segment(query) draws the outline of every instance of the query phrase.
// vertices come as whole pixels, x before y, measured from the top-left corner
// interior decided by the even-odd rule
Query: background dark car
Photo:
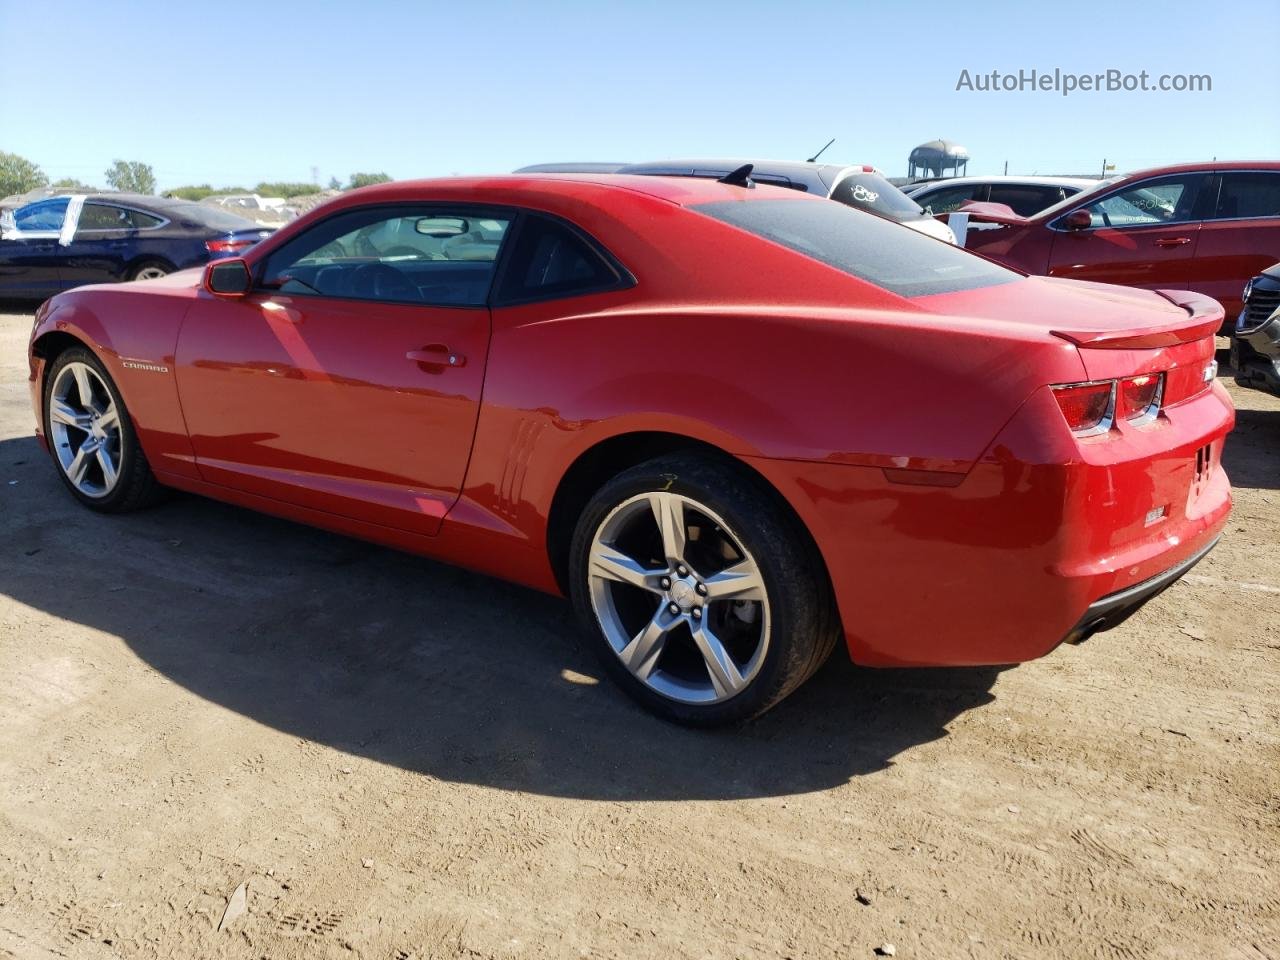
[[[1231,347],[1231,361],[1237,383],[1243,386],[1260,388],[1280,395],[1280,262],[1249,281],[1243,292],[1243,308],[1237,320]]]
[[[273,231],[222,209],[181,200],[120,193],[105,194],[60,196],[41,200],[4,214],[0,221],[0,298],[43,298],[69,288],[86,284],[155,278],[180,269],[201,265],[211,259],[239,254]]]

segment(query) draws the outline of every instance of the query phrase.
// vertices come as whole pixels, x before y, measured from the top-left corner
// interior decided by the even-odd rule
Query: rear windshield
[[[925,215],[922,207],[883,177],[875,173],[855,173],[839,181],[832,191],[830,198],[838,202],[861,209],[898,221],[919,219]]]
[[[746,201],[724,201],[695,205],[691,209],[756,235],[904,297],[953,292],[1019,280],[1021,275],[945,242],[835,202],[795,199]]]
[[[216,230],[229,231],[262,230],[261,226],[252,220],[213,206],[192,203],[163,211],[177,219]]]

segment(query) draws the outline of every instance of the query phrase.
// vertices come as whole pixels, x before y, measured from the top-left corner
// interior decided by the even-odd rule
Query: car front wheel
[[[595,494],[581,515],[572,546],[570,577],[575,607],[607,670],[628,693],[653,712],[680,723],[707,726],[744,720],[766,711],[806,680],[830,654],[839,632],[825,568],[806,532],[759,478],[729,461],[700,455],[681,454],[655,459],[621,473]]]
[[[45,434],[61,479],[80,503],[102,512],[124,512],[148,505],[160,496],[162,488],[155,480],[140,447],[127,409],[112,378],[97,357],[86,349],[76,347],[63,352],[53,361],[46,380],[44,398]]]

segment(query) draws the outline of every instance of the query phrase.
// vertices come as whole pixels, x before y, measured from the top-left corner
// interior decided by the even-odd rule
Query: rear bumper
[[[1118,626],[1149,601],[1173,584],[1209,553],[1220,541],[1220,535],[1192,556],[1171,568],[1137,585],[1106,596],[1091,604],[1076,625],[1062,640],[1067,643],[1080,644],[1095,634]]]
[[[1175,579],[1217,541],[1231,513],[1231,488],[1220,463],[1224,438],[1234,424],[1234,412],[1224,388],[1218,384],[1161,412],[1158,422],[1145,428],[1123,427],[1100,441],[1078,441],[1069,434],[1049,390],[1038,393],[1017,413],[970,471],[951,485],[909,482],[877,468],[814,463],[752,461],[795,505],[825,558],[852,660],[867,666],[952,666],[1020,663],[1046,655],[1082,627],[1109,617],[1111,625]]]

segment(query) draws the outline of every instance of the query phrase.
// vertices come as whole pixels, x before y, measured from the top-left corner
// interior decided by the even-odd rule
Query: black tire
[[[134,265],[130,270],[128,278],[131,282],[140,279],[144,273],[157,271],[161,271],[161,276],[174,272],[174,266],[164,261],[152,259],[142,261]],[[149,277],[153,279],[158,277]]]
[[[52,449],[54,441],[50,418],[52,393],[59,374],[68,364],[79,362],[91,367],[98,375],[109,392],[120,416],[120,462],[117,483],[106,495],[99,497],[89,496],[77,489],[62,467],[55,450],[52,457],[54,468],[64,485],[79,502],[93,510],[105,513],[123,513],[145,508],[164,498],[165,488],[156,481],[138,441],[132,421],[119,390],[105,367],[93,353],[83,347],[72,347],[58,354],[49,367],[43,388],[44,431]]]
[[[841,632],[826,568],[808,533],[759,477],[726,457],[683,452],[654,459],[624,471],[599,489],[581,513],[572,541],[569,568],[571,598],[580,623],[606,671],[636,701],[662,718],[689,726],[715,726],[748,720],[769,710],[811,677],[830,655]],[[770,615],[769,642],[757,672],[744,689],[719,703],[691,704],[665,696],[637,677],[625,666],[607,638],[594,611],[588,575],[593,540],[616,508],[641,494],[668,492],[692,499],[717,514],[755,562],[764,582]]]

